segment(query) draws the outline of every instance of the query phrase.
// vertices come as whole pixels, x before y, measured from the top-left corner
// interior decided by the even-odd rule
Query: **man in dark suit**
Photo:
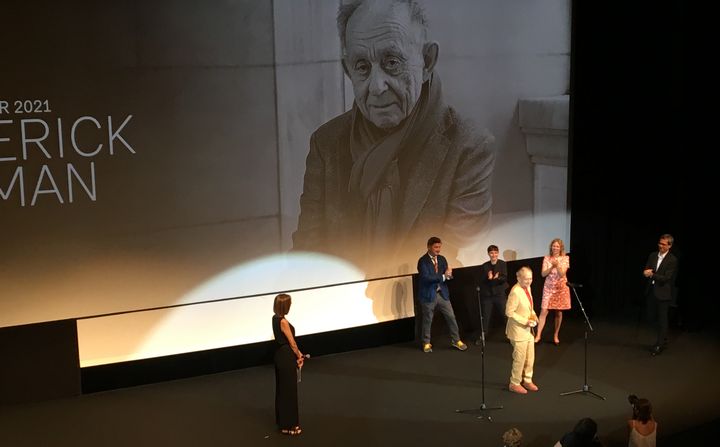
[[[338,18],[344,72],[352,83],[355,99],[352,109],[323,125],[312,135],[306,166],[298,227],[293,236],[293,249],[325,252],[353,261],[371,275],[380,267],[393,267],[385,275],[406,271],[414,259],[416,247],[430,234],[446,234],[446,253],[468,244],[486,228],[492,202],[490,191],[494,154],[490,149],[493,137],[475,130],[450,107],[444,104],[439,77],[434,71],[438,56],[439,44],[428,40],[426,17],[416,2],[378,1],[367,0],[341,5]]]
[[[678,266],[678,259],[670,252],[674,239],[670,234],[662,234],[659,239],[657,251],[650,254],[646,263],[643,275],[647,279],[646,292],[649,308],[655,315],[657,319],[657,337],[655,345],[651,349],[652,355],[658,355],[666,348],[668,340],[668,316],[669,308],[674,298],[675,278]]]
[[[431,327],[435,309],[439,308],[445,319],[450,331],[452,346],[462,351],[467,350],[467,345],[461,341],[457,324],[450,300],[449,292],[446,282],[452,278],[452,270],[449,266],[445,257],[440,255],[442,241],[437,237],[431,237],[427,243],[427,252],[418,261],[417,268],[419,273],[418,286],[419,299],[422,310],[422,334],[423,352],[432,352],[431,335]]]
[[[479,288],[479,305],[483,319],[483,326],[486,332],[490,332],[493,310],[504,316],[507,298],[506,293],[508,287],[507,278],[507,267],[505,261],[499,259],[499,248],[495,245],[490,245],[487,250],[488,255],[490,259],[480,266]],[[476,344],[480,344],[481,340],[477,339]]]

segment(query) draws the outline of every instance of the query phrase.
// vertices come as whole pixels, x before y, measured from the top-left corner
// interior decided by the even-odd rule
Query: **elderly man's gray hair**
[[[345,4],[341,4],[338,9],[337,20],[337,25],[343,54],[345,53],[346,41],[346,30],[348,21],[353,14],[366,0],[353,0]],[[407,7],[410,13],[411,20],[421,26],[423,39],[426,40],[428,32],[428,21],[423,8],[416,0],[389,0],[394,5],[402,5]]]

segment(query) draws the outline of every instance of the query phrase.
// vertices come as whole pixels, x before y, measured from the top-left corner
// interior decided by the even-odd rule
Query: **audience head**
[[[628,398],[633,410],[632,418],[641,422],[646,423],[652,419],[652,406],[649,400],[644,398],[639,398],[634,395],[630,395]]]
[[[573,431],[575,433],[580,437],[584,439],[591,440],[596,436],[597,432],[597,423],[593,419],[589,418],[581,418],[577,423]]]
[[[504,447],[521,447],[522,437],[523,436],[519,429],[515,428],[511,428],[502,435],[502,439]]]

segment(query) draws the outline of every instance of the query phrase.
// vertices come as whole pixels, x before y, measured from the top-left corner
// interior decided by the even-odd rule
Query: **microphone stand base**
[[[479,408],[467,409],[459,409],[455,410],[456,413],[463,414],[469,414],[478,415],[477,419],[481,420],[486,419],[489,423],[493,421],[491,415],[485,415],[484,412],[489,411],[495,410],[499,410],[503,409],[503,405],[497,406],[489,406],[484,403],[483,402]]]
[[[592,391],[589,390],[590,386],[586,384],[580,389],[566,392],[560,393],[560,396],[565,396],[575,394],[589,394],[597,398],[602,400],[606,400],[606,398]]]

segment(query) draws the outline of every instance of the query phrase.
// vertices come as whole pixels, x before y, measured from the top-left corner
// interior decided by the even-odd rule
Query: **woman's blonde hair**
[[[549,255],[552,256],[553,254],[552,249],[552,245],[557,242],[560,246],[560,255],[563,256],[565,255],[565,249],[563,241],[559,238],[555,238],[550,242],[549,249]]]

